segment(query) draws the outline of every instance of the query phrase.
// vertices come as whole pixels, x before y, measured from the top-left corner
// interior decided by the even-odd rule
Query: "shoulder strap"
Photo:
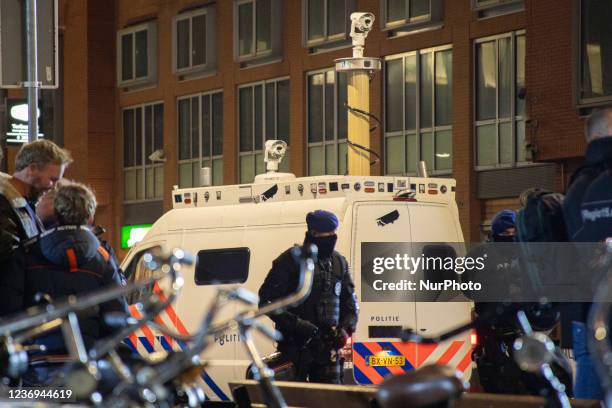
[[[336,251],[333,252],[334,258],[334,272],[339,280],[343,279],[345,274],[348,269],[348,267],[346,259]]]
[[[109,262],[110,258],[110,256],[109,252],[105,249],[103,245],[101,245],[97,248],[97,252],[102,255],[103,259],[107,262]]]

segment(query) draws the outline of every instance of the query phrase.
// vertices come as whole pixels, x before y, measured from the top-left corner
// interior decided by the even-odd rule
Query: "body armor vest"
[[[315,271],[314,283],[316,286],[312,292],[319,294],[319,298],[316,304],[316,311],[318,324],[321,329],[327,329],[339,326],[340,310],[340,295],[342,287],[341,277],[342,273],[342,266],[335,255],[330,258],[317,261],[317,267]]]

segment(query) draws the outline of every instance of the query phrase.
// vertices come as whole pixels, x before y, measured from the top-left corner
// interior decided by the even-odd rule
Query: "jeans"
[[[573,350],[576,366],[576,374],[574,390],[574,398],[603,400],[604,394],[599,378],[594,366],[588,346],[587,329],[584,323],[573,321],[572,324]]]

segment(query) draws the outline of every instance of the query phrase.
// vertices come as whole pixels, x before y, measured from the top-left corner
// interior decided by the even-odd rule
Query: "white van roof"
[[[247,184],[205,187],[197,187],[180,189],[177,187],[172,191],[173,209],[219,207],[241,204],[247,205],[252,204],[266,205],[279,202],[313,200],[317,201],[338,198],[357,200],[372,200],[389,199],[402,195],[412,196],[416,201],[424,202],[447,203],[454,201],[456,183],[454,179],[410,177],[374,176],[317,176],[311,177],[296,178],[292,177],[262,178],[260,182]]]
[[[151,240],[170,231],[240,227],[244,226],[304,224],[304,214],[317,209],[325,209],[338,215],[341,222],[348,205],[355,201],[403,200],[447,205],[454,202],[456,181],[449,178],[396,177],[390,176],[320,176],[299,178],[282,176],[250,184],[186,188],[182,189],[176,188],[172,191],[173,208],[156,221],[147,235]]]

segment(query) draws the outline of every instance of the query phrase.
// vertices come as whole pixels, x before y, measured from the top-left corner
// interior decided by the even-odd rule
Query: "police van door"
[[[412,242],[410,219],[407,204],[403,202],[359,202],[354,204],[352,218],[352,241],[350,261],[356,286],[356,292],[360,301],[360,312],[357,330],[353,337],[353,371],[356,382],[360,384],[379,384],[386,376],[400,374],[413,369],[416,364],[416,349],[414,344],[406,344],[397,341],[399,330],[403,327],[415,327],[416,321],[414,295],[406,291],[398,291],[389,296],[387,291],[383,296],[374,288],[379,286],[378,277],[385,281],[382,274],[377,276],[372,273],[373,256],[382,257],[392,254],[394,248],[387,248],[387,253],[380,253],[380,248],[371,248],[378,243],[408,243]],[[406,244],[398,245],[396,249],[405,250]]]
[[[451,208],[445,205],[430,203],[420,203],[410,207],[410,219],[412,228],[413,250],[420,254],[424,252],[427,257],[428,247],[437,247],[435,257],[446,248],[458,256],[464,255],[463,238]],[[424,301],[416,302],[416,329],[418,333],[429,337],[438,335],[470,321],[472,304],[467,299],[460,296],[451,296],[453,292],[445,291],[444,296],[451,298],[464,300],[460,301]],[[463,373],[465,378],[469,378],[471,371],[471,352],[470,333],[466,332],[445,342],[431,345],[418,345],[417,350],[417,366],[436,363],[450,365]],[[431,280],[432,276],[424,276],[425,279]],[[420,273],[431,274],[432,270]],[[431,245],[427,243],[440,243],[440,245]],[[422,246],[417,243],[426,243]]]

